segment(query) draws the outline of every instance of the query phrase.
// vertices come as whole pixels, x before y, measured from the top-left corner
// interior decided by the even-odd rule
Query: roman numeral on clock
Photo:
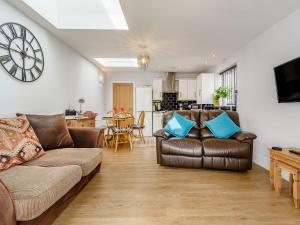
[[[16,38],[18,36],[16,31],[13,25],[11,24],[8,25],[8,26],[10,30],[13,37],[14,38]]]
[[[26,81],[26,72],[24,68],[22,70],[22,81]]]
[[[30,73],[32,80],[35,80],[36,79],[32,71],[30,69]]]
[[[3,65],[11,61],[11,59],[10,55],[2,55],[4,56],[0,56],[0,61]]]
[[[24,40],[26,40],[26,29],[23,27],[21,27],[21,38]]]
[[[43,61],[41,59],[37,58],[36,57],[36,61],[39,63],[43,63]]]
[[[8,50],[9,46],[3,43],[0,43],[0,48],[2,48]]]
[[[40,76],[42,73],[41,69],[35,65],[34,68]]]
[[[0,33],[9,41],[11,41],[11,38],[7,35],[5,31],[4,32],[2,28],[0,28]]]
[[[17,71],[18,67],[14,64],[9,71],[9,73],[13,76],[15,76]]]

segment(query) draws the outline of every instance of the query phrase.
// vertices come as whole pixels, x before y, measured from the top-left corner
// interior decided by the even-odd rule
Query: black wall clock
[[[22,25],[15,23],[5,23],[0,26],[0,63],[5,70],[14,78],[23,82],[32,82],[40,78],[43,72],[44,68],[44,57],[42,49],[38,41],[32,33],[31,31],[30,31]]]

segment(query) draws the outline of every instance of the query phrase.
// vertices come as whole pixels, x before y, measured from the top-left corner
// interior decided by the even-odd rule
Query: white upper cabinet
[[[213,104],[213,94],[215,90],[215,74],[209,73],[203,73],[197,76],[197,103],[200,104]]]
[[[194,79],[179,79],[179,91],[178,100],[196,100],[197,98],[196,94],[197,90],[196,80]]]
[[[153,80],[153,100],[162,100],[163,84],[163,79],[161,78],[156,78],[154,79]]]
[[[188,86],[187,84],[188,90],[188,100],[196,100],[197,98],[196,91],[197,93],[197,85],[196,80],[188,80]]]
[[[188,97],[187,93],[188,87],[187,88],[188,83],[187,80],[183,79],[180,79],[179,82],[179,89],[178,100],[187,100],[187,95]]]

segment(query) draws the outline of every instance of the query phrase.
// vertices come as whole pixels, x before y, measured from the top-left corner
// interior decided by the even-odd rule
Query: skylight
[[[75,0],[22,0],[35,11],[54,26],[59,29],[92,29],[115,30],[128,30],[128,26],[121,7],[119,0]]]
[[[96,58],[94,59],[102,65],[102,66],[107,67],[138,67],[138,63],[136,58]]]

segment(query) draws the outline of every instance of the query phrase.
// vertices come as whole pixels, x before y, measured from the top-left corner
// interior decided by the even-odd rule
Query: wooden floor
[[[288,194],[287,184],[286,183],[282,194],[279,198],[270,187],[267,172],[258,166],[254,166],[253,170],[247,173],[226,172],[202,170],[170,168],[160,166],[156,164],[155,147],[145,147],[143,148],[135,148],[132,152],[127,148],[121,149],[116,153],[111,150],[105,150],[101,171],[77,197],[56,221],[54,225],[258,225],[262,224],[275,225],[293,225],[300,224],[300,210],[294,208],[292,199]]]

